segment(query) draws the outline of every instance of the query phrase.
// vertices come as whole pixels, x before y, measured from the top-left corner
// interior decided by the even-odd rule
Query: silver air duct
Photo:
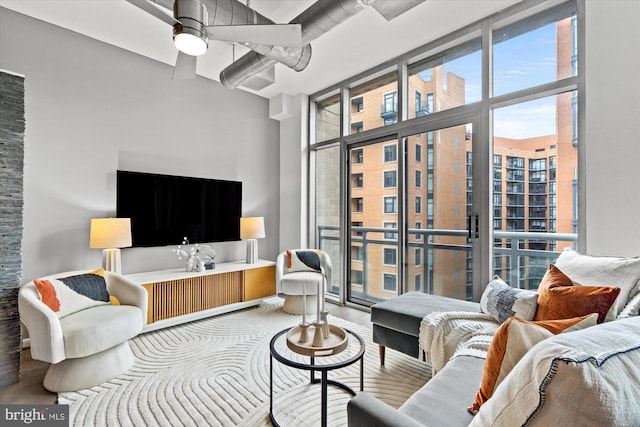
[[[290,22],[296,24],[301,24],[303,41],[307,45],[303,48],[286,48],[262,45],[246,45],[253,50],[242,57],[223,70],[220,74],[220,81],[225,87],[236,88],[246,79],[257,73],[262,71],[279,62],[297,71],[301,71],[308,65],[311,54],[309,42],[319,37],[372,4],[377,0],[319,0]]]
[[[208,26],[217,25],[235,25],[262,24],[267,25],[275,23],[237,0],[200,0],[196,1],[190,0],[181,0],[185,5],[182,7],[194,7],[187,4],[190,3],[203,4],[206,8],[206,16],[202,23]],[[176,0],[150,0],[155,3],[171,11],[178,7]]]
[[[228,88],[234,88],[240,85],[242,81],[269,68],[277,63],[281,63],[297,71],[303,71],[310,62],[311,50],[309,43],[376,2],[376,0],[319,0],[291,21],[292,24],[300,24],[302,28],[302,39],[305,47],[300,48],[244,43],[242,44],[252,50],[219,73],[221,83]],[[191,2],[205,6],[202,24],[206,26],[259,24],[266,25],[275,23],[237,0],[180,0],[187,8]],[[378,0],[379,4],[373,5],[385,18],[390,20],[425,0]],[[177,6],[177,0],[150,0],[170,10]],[[180,13],[179,7],[175,12]]]
[[[208,25],[231,25],[254,24],[264,24],[262,25],[274,24],[274,22],[253,10],[236,0],[202,0],[208,11]],[[311,56],[311,47],[305,39],[303,31],[303,43],[306,45],[301,48],[285,48],[281,46],[262,45],[247,43],[241,43],[246,47],[276,61],[284,64],[297,71],[303,70],[309,63]],[[255,74],[269,67],[267,66],[256,72],[251,73]]]

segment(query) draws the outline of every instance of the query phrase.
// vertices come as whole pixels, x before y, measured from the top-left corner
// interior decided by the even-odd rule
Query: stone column
[[[0,71],[0,326],[0,387],[19,382],[21,346],[21,329],[18,311],[18,291],[22,278],[22,261],[21,248],[23,224],[23,185],[25,120],[24,115],[24,77]]]

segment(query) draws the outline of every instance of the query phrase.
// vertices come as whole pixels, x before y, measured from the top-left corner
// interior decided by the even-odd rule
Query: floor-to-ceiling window
[[[554,253],[566,247],[573,247],[576,241],[577,211],[576,184],[578,163],[577,118],[576,89],[558,88],[546,96],[540,88],[554,85],[563,80],[574,78],[577,74],[576,27],[578,22],[571,10],[561,9],[494,30],[493,35],[493,96],[506,99],[493,109],[494,198],[501,201],[499,205],[494,204],[494,272],[509,281],[513,287],[536,289]]]
[[[529,7],[523,3],[399,58],[395,67],[372,69],[369,78],[360,77],[312,96],[310,160],[314,168],[311,234],[316,246],[328,250],[339,267],[330,290],[333,295],[356,303],[369,304],[410,290],[476,300],[490,275],[499,274],[514,287],[535,288],[547,266],[565,246],[575,246],[578,217],[577,198],[579,80],[577,76],[578,52],[576,4],[570,1],[522,19]]]

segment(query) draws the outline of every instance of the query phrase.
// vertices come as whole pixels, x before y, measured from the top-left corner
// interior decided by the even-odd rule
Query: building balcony
[[[381,108],[381,112],[380,116],[384,119],[387,120],[396,119],[398,114],[398,111],[397,104],[382,104]]]
[[[428,104],[430,103],[425,102],[421,104],[423,105],[418,106],[416,113],[416,117],[421,117],[432,113],[432,108],[434,108]]]
[[[545,226],[531,226],[530,229],[532,231],[539,232],[543,232],[547,230],[547,227]]]
[[[363,122],[361,121],[357,122],[355,122],[351,123],[351,133],[358,133],[363,131]]]
[[[524,196],[520,196],[522,197],[507,197],[506,204],[507,207],[524,207],[525,205],[525,201]]]

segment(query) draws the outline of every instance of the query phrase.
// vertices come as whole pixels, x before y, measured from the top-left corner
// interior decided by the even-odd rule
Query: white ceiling
[[[370,6],[311,43],[313,51],[309,66],[301,72],[296,72],[280,64],[276,65],[276,82],[258,92],[247,90],[267,98],[283,93],[292,94],[311,94],[437,38],[520,1],[516,0],[427,0],[389,23]],[[168,64],[174,64],[177,54],[172,39],[172,31],[169,26],[147,14],[124,0],[0,0],[1,6],[68,29]],[[245,53],[247,49],[225,43],[212,41],[206,54],[198,59],[197,74],[218,81],[220,71]],[[315,0],[250,0],[250,8],[278,23],[287,23],[315,2]]]

